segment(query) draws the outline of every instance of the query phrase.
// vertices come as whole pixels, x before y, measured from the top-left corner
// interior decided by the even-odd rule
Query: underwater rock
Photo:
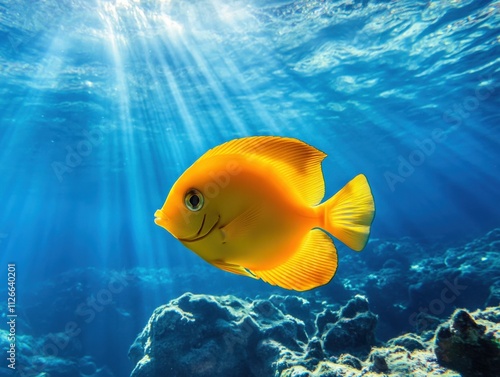
[[[389,371],[389,368],[386,361],[385,357],[386,355],[378,350],[375,350],[371,352],[369,359],[371,363],[369,369],[377,373],[385,373]]]
[[[269,300],[242,300],[232,296],[209,296],[187,293],[154,311],[147,325],[130,348],[129,357],[136,364],[131,377],[154,377],[168,375],[173,377],[194,376],[275,376],[277,372],[283,376],[299,376],[315,368],[330,355],[348,350],[369,352],[370,346],[375,343],[374,333],[377,317],[369,311],[367,299],[362,296],[356,296],[336,312],[329,310],[318,313],[314,311],[305,312],[312,306],[309,301],[299,297],[272,295]],[[361,362],[352,356],[344,356],[340,368],[360,370]],[[306,326],[302,319],[294,317],[291,313],[305,319],[318,329],[313,337],[309,338],[305,330]]]
[[[366,258],[366,262],[369,267],[374,270],[379,270],[382,268],[397,267],[403,269],[410,266],[409,256],[419,252],[421,247],[415,245],[408,239],[403,239],[397,242],[395,241],[388,241],[374,240],[371,244],[370,254]]]
[[[316,337],[312,338],[307,345],[306,352],[306,356],[305,354],[306,359],[312,359],[310,358],[319,359],[317,360],[324,358],[324,354],[321,341]]]
[[[466,311],[462,309],[457,309],[453,315],[450,321],[441,325],[438,329],[435,336],[435,346],[434,351],[436,355],[438,362],[445,367],[452,369],[460,373],[464,377],[500,376],[500,326],[498,322],[494,323],[480,319],[476,320]]]
[[[498,280],[490,286],[490,294],[486,302],[486,306],[489,307],[496,306],[500,306],[500,280]]]
[[[232,296],[216,297],[187,293],[179,298],[155,310],[147,325],[130,349],[129,356],[136,365],[132,373],[132,377],[152,377],[168,375],[173,377],[178,376],[224,376],[231,377],[261,375],[270,375],[272,361],[295,352],[302,353],[308,340],[303,322],[289,315],[285,315],[269,301],[259,300],[251,303]]]
[[[327,323],[321,336],[324,351],[330,356],[339,354],[345,352],[353,352],[368,351],[370,347],[375,344],[375,330],[377,323],[377,316],[368,310],[368,300],[363,296],[357,295],[343,307],[342,307],[337,315],[331,318],[339,318],[332,323]]]
[[[323,301],[314,301],[298,297],[273,295],[267,300],[240,299],[233,296],[209,296],[187,293],[154,311],[147,325],[130,349],[129,357],[136,365],[131,377],[156,377],[168,375],[174,377],[244,376],[253,377],[300,377],[375,376],[380,375],[395,377],[414,375],[459,377],[459,372],[466,377],[499,375],[498,340],[500,321],[500,308],[490,308],[469,314],[464,311],[457,311],[451,320],[437,328],[435,340],[430,338],[434,332],[428,331],[421,334],[405,334],[383,343],[375,339],[376,315],[369,310],[368,300],[359,294],[337,310]],[[311,337],[304,330],[308,326],[303,320],[292,315],[288,310],[305,319],[309,317],[316,330]],[[459,361],[474,369],[477,374],[467,374],[467,369],[457,365]],[[466,356],[462,353],[471,346],[475,352]],[[300,308],[312,308],[309,316]],[[480,363],[480,354],[489,360]],[[450,341],[455,336],[457,341]]]
[[[414,326],[414,330],[419,334],[427,333],[432,334],[431,337],[434,335],[434,332],[441,323],[442,321],[441,319],[435,316],[429,314],[425,312],[417,313],[412,321]]]
[[[364,313],[369,311],[368,301],[366,297],[359,295],[357,295],[352,299],[343,307],[340,310],[339,316],[342,318],[347,318],[352,319],[360,313]]]
[[[500,247],[500,229],[494,229],[485,235],[458,246],[441,245],[433,243],[422,245],[409,239],[405,239],[389,241],[375,240],[369,242],[365,251],[358,255],[346,255],[343,262],[351,265],[349,270],[339,269],[337,278],[353,293],[363,294],[369,299],[371,309],[378,314],[377,336],[383,340],[388,340],[404,332],[415,331],[421,332],[432,331],[458,307],[477,308],[499,305],[500,300],[498,271],[500,271],[500,259],[497,254]]]
[[[302,320],[306,325],[306,329],[308,334],[314,334],[315,328],[313,325],[315,316],[313,311],[311,302],[301,297],[295,296],[286,296],[272,295],[268,300],[272,303],[284,313],[291,315],[296,318]]]
[[[361,370],[362,368],[362,361],[357,358],[356,357],[349,354],[342,354],[337,361],[338,363],[342,364],[347,365],[356,369]]]
[[[406,334],[396,338],[390,340],[386,343],[390,346],[400,346],[411,352],[417,350],[424,350],[426,347],[423,341],[419,337],[414,334]]]
[[[320,313],[317,314],[316,321],[316,331],[321,334],[323,333],[326,326],[331,323],[336,323],[339,319],[339,317],[338,312],[329,309],[325,309]]]

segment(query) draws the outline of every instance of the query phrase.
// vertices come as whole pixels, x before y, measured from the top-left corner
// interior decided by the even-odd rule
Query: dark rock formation
[[[339,364],[343,364],[359,370],[363,369],[362,368],[362,361],[357,358],[356,357],[349,354],[342,354],[337,361]]]
[[[372,240],[361,254],[345,254],[341,263],[349,265],[348,269],[339,268],[336,278],[353,294],[363,294],[369,299],[371,308],[378,316],[377,336],[384,341],[405,332],[414,331],[421,332],[432,331],[458,307],[475,308],[500,305],[500,280],[498,274],[500,270],[500,259],[498,253],[500,242],[500,229],[494,229],[484,235],[462,245],[421,244],[410,239],[403,239],[390,241]]]
[[[156,309],[148,324],[131,348],[130,357],[137,365],[132,373],[133,377],[148,377],[163,376],[167,371],[169,376],[223,376],[232,377],[259,375],[265,376],[271,374],[273,363],[281,356],[286,358],[296,352],[302,353],[308,340],[303,322],[289,315],[284,314],[270,302],[262,300],[251,302],[244,301],[231,296],[215,297],[195,295],[188,293],[166,305]]]
[[[439,363],[444,366],[458,372],[464,377],[477,377],[500,376],[500,335],[498,331],[500,327],[498,323],[493,326],[487,326],[488,321],[480,320],[475,321],[467,311],[460,309],[455,312],[450,321],[441,325],[436,332],[435,341],[435,353]]]
[[[323,347],[327,355],[331,356],[346,352],[356,353],[361,352],[369,352],[370,347],[375,344],[375,329],[377,322],[377,316],[369,311],[368,306],[368,302],[365,297],[357,295],[353,300],[349,301],[347,305],[341,308],[339,312],[332,316],[332,322],[325,325],[321,337],[323,343]]]
[[[370,310],[367,299],[359,295],[337,310],[319,305],[299,297],[272,295],[269,300],[242,300],[232,296],[215,297],[188,293],[155,310],[147,325],[130,349],[129,356],[136,365],[131,377],[158,377],[167,375],[174,377],[243,376],[268,377],[309,377],[375,375],[395,376],[414,375],[441,376],[458,376],[454,370],[466,377],[500,376],[499,334],[500,324],[500,308],[492,308],[470,314],[463,310],[457,311],[449,322],[441,325],[435,333],[435,341],[431,340],[434,333],[430,331],[419,334],[405,334],[377,346],[374,334],[377,318]],[[314,333],[309,336],[305,329],[311,325],[303,322],[313,322]]]
[[[158,377],[168,371],[169,376],[271,376],[296,364],[299,359],[303,367],[314,368],[322,359],[347,350],[369,352],[370,346],[375,343],[376,316],[369,311],[366,298],[357,296],[337,312],[329,311],[319,313],[316,320],[317,334],[309,339],[304,321],[291,315],[290,312],[311,322],[314,314],[306,310],[312,306],[306,299],[290,296],[283,297],[273,296],[268,300],[245,301],[231,296],[213,297],[188,293],[155,310],[146,327],[131,347],[129,356],[136,365],[132,377]],[[355,361],[345,362],[361,368]]]
[[[374,350],[370,355],[369,360],[371,363],[369,369],[377,373],[385,373],[389,372],[389,368],[386,359],[385,360],[386,355],[385,353],[377,350]]]
[[[500,306],[500,276],[499,279],[493,283],[490,287],[490,294],[487,300],[485,305],[488,307],[496,306]]]
[[[388,341],[387,344],[391,346],[400,346],[404,348],[410,352],[417,350],[424,350],[426,347],[423,341],[419,337],[414,334],[406,334]]]

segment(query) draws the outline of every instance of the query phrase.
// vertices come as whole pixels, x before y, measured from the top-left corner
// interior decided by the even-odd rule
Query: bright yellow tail
[[[370,187],[365,176],[362,173],[353,179],[331,198],[322,205],[324,207],[325,225],[326,230],[353,250],[360,251],[366,246],[370,232],[370,227],[374,217],[375,209],[373,198]]]

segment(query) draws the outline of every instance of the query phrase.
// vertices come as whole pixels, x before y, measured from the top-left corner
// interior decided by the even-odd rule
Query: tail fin
[[[353,250],[360,251],[364,248],[368,240],[370,231],[370,227],[374,217],[375,208],[373,198],[370,187],[365,176],[361,174],[353,179],[331,198],[323,204],[325,213],[325,230],[341,241]]]

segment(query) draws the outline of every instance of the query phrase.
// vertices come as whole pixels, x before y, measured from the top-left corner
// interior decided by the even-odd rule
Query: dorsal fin
[[[248,159],[253,161],[271,166],[276,173],[287,183],[296,190],[300,197],[309,205],[318,205],[324,195],[324,184],[323,175],[321,169],[321,162],[326,156],[326,154],[311,146],[297,139],[280,137],[266,136],[257,136],[237,139],[227,142],[208,151],[199,160],[219,155],[233,155],[244,156]]]

